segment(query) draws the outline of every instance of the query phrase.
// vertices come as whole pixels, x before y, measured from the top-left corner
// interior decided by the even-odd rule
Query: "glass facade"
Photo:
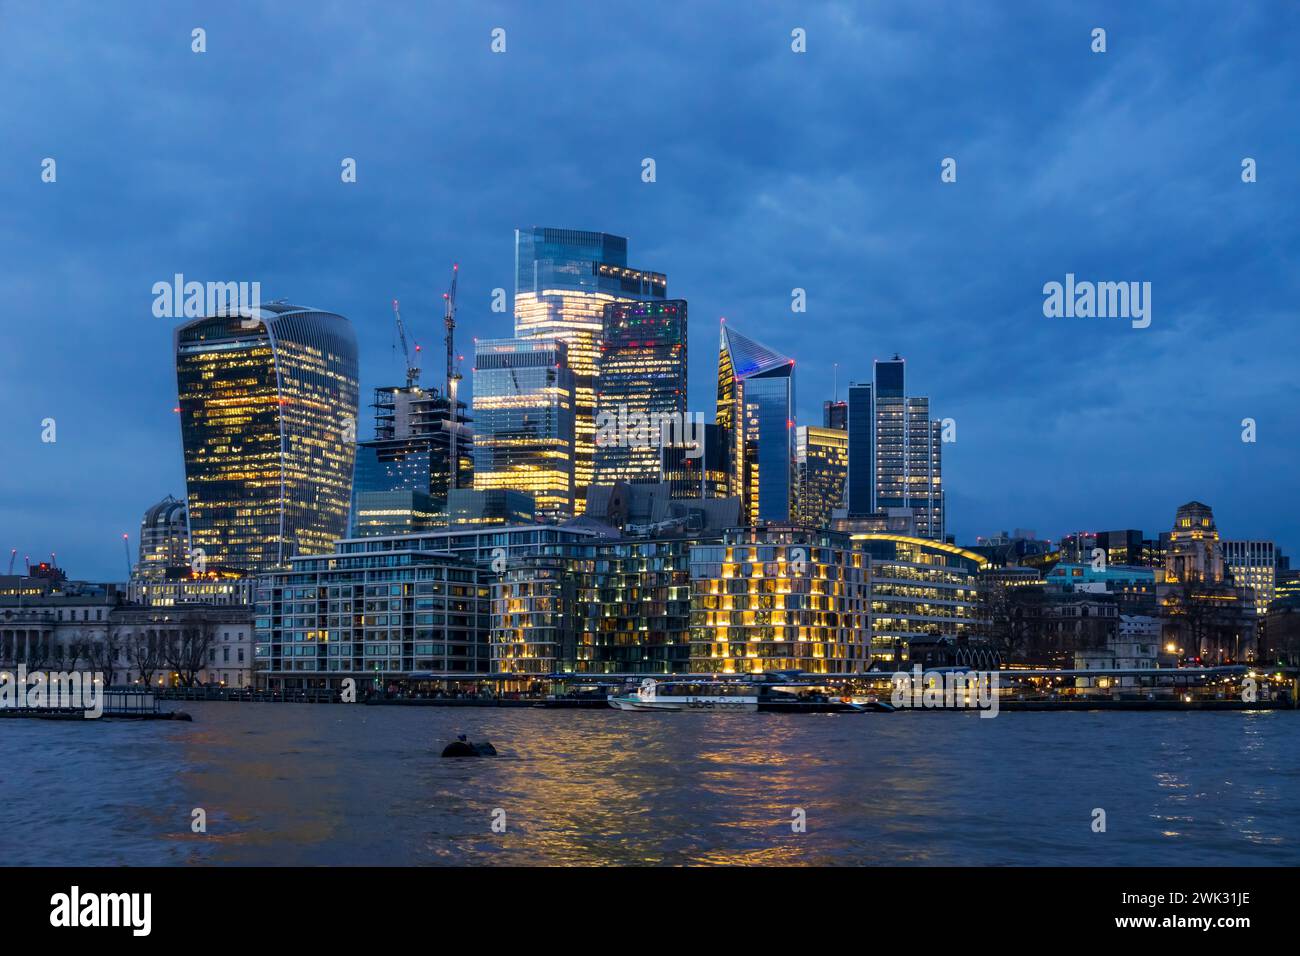
[[[585,488],[594,481],[596,388],[600,372],[600,342],[604,328],[605,306],[617,301],[662,300],[667,296],[665,275],[627,268],[627,239],[607,234],[574,230],[536,227],[516,230],[515,337],[521,339],[549,339],[564,342],[568,348],[568,361],[574,377],[575,452],[573,461],[576,501],[585,501]]]
[[[911,536],[869,533],[853,535],[854,544],[870,563],[870,652],[872,661],[899,667],[908,660],[911,639],[953,638],[959,641],[980,636],[980,596],[978,572],[987,564],[982,556],[951,545]]]
[[[547,554],[513,560],[493,586],[492,628],[494,668],[497,672],[536,676],[555,673],[659,675],[690,672],[691,549],[700,538],[666,538],[579,542],[558,547]]]
[[[359,395],[356,340],[350,323],[341,316],[291,305],[269,304],[254,317],[222,316],[197,319],[176,329],[175,343],[180,420],[185,463],[191,548],[202,550],[207,562],[256,572],[281,565],[293,555],[327,553],[346,532],[354,461],[354,440]]]
[[[536,526],[480,529],[451,529],[423,534],[342,540],[332,555],[293,559],[290,568],[258,578],[255,609],[256,661],[261,680],[270,688],[339,688],[344,678],[365,679],[364,687],[382,687],[386,682],[408,679],[471,677],[491,671],[490,590],[501,561],[513,562],[522,556],[551,553],[589,537],[591,533]]]
[[[418,672],[444,677],[484,675],[490,669],[487,641],[488,589],[477,566],[453,558],[408,551],[387,551],[379,561],[358,557],[296,561],[291,571],[267,575],[259,584],[255,613],[258,662],[272,688],[337,686],[343,675],[364,677],[369,686],[380,688],[388,681],[404,679]]]
[[[716,421],[720,428],[727,429],[729,494],[741,496],[743,517],[750,523],[790,521],[794,499],[793,472],[794,428],[794,361],[742,335],[724,323],[721,333]]]
[[[840,507],[843,499],[847,474],[849,437],[847,432],[841,429],[800,426],[796,433],[797,517],[800,522],[815,527],[826,527],[830,525],[833,509]]]
[[[683,299],[658,302],[612,303],[605,307],[597,396],[597,417],[610,416],[617,420],[634,414],[646,416],[671,415],[680,423],[686,411],[687,371],[687,304]],[[647,444],[630,446],[625,440],[603,445],[598,442],[595,454],[595,482],[606,485],[618,480],[633,482],[655,482],[661,480],[661,443],[673,435],[662,436],[654,428]]]
[[[849,439],[846,502],[848,517],[853,518],[870,516],[875,510],[875,444],[874,429],[875,417],[871,384],[850,384],[848,392],[847,424]]]
[[[473,402],[476,423],[474,482],[476,490],[509,489],[533,495],[538,516],[553,518],[571,517],[574,511],[574,376],[568,365],[568,348],[563,341],[543,339],[535,340],[501,339],[476,341]]]

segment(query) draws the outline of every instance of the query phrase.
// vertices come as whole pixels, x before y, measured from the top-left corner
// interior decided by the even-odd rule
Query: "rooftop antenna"
[[[838,404],[838,363],[833,363],[833,403]]]

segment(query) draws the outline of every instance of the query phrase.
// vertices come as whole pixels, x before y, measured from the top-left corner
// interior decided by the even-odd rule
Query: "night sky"
[[[460,262],[460,336],[468,375],[473,338],[511,335],[512,317],[489,310],[494,287],[513,292],[513,228],[537,224],[627,235],[630,266],[666,272],[669,295],[690,300],[690,409],[713,413],[719,319],[796,360],[799,421],[818,425],[837,362],[839,387],[870,377],[872,359],[905,356],[911,393],[930,395],[933,415],[956,420],[957,442],[944,447],[950,530],[960,541],[1020,526],[1054,538],[1073,530],[1168,529],[1181,502],[1210,503],[1225,537],[1271,538],[1297,556],[1297,329],[1299,6],[1292,3],[564,3],[537,3],[34,3],[0,2],[0,303],[0,555],[57,556],[73,578],[122,579],[122,531],[136,548],[141,511],[168,493],[184,496],[171,337],[175,321],[152,316],[152,285],[182,272],[189,280],[261,281],[263,294],[348,315],[361,341],[363,390],[400,381],[389,302],[396,297],[425,347],[425,369],[437,369],[442,298],[453,259]],[[1153,322],[1043,316],[1043,286],[1070,273],[1082,280],[1151,282]],[[342,158],[357,160],[357,183],[340,182]],[[939,181],[944,157],[957,159],[957,182]],[[806,289],[807,313],[791,313],[793,288]],[[193,28],[207,30],[207,53],[191,52]],[[791,52],[792,29],[806,29],[807,53]],[[1093,27],[1106,28],[1106,53],[1091,52]],[[655,158],[657,182],[641,182],[642,158]],[[41,182],[43,158],[57,160],[57,182]],[[1242,183],[1243,158],[1256,160],[1258,182]],[[53,417],[58,441],[42,443],[42,419]],[[495,27],[506,30],[506,53],[489,49]],[[1258,441],[1240,440],[1246,417],[1257,420]]]

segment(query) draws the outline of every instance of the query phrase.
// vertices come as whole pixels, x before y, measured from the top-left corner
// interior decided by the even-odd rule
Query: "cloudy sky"
[[[364,389],[399,380],[389,301],[396,297],[427,348],[437,349],[439,305],[452,260],[461,262],[461,337],[509,335],[510,317],[490,312],[493,288],[512,288],[512,229],[533,224],[607,231],[629,237],[630,265],[668,273],[670,294],[690,300],[691,407],[712,414],[718,318],[796,359],[800,421],[816,423],[834,380],[868,379],[873,358],[904,355],[912,390],[957,424],[957,443],[944,447],[951,530],[961,540],[1019,526],[1051,538],[1078,529],[1167,528],[1182,501],[1209,502],[1226,536],[1274,538],[1291,554],[1300,549],[1297,353],[1298,36],[1300,8],[1291,3],[726,3],[520,2],[119,4],[0,2],[0,303],[0,556],[53,552],[74,577],[121,578],[123,530],[136,542],[141,511],[167,493],[184,494],[169,320],[152,316],[152,284],[172,278],[261,281],[264,295],[341,312],[358,327]],[[1139,330],[1123,319],[1045,318],[1042,286],[1065,278],[1152,283],[1152,325]],[[357,159],[357,183],[340,182],[342,158]],[[957,160],[957,182],[940,182],[943,158]],[[791,313],[793,288],[806,289],[807,313]],[[207,53],[191,52],[193,28],[206,29]],[[41,442],[42,419],[56,419],[57,442]],[[1106,53],[1091,52],[1093,28],[1106,29]],[[41,182],[44,158],[57,160],[57,182]],[[641,182],[643,158],[656,160],[657,182]],[[1242,419],[1256,420],[1258,441],[1242,442]],[[1245,157],[1256,160],[1258,182],[1242,183]],[[492,29],[505,29],[506,52],[491,52]],[[791,51],[793,29],[806,30],[806,53]]]

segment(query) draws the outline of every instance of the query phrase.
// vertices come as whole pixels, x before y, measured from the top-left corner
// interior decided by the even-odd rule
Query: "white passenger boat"
[[[647,677],[636,688],[630,685],[620,693],[609,696],[608,703],[615,709],[634,711],[685,711],[730,712],[756,711],[758,702],[757,692],[752,685],[722,681],[657,681]]]

